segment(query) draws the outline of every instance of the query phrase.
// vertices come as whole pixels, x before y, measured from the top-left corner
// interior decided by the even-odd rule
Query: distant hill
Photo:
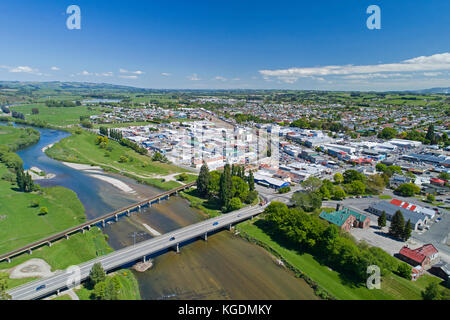
[[[7,81],[0,81],[0,89],[11,89],[34,90],[69,90],[74,91],[81,90],[79,91],[91,90],[95,91],[100,90],[106,90],[133,92],[143,92],[148,89],[143,89],[129,86],[108,84],[106,83],[99,83],[77,82],[62,82],[58,81],[46,82],[35,82]]]
[[[439,88],[433,88],[420,90],[412,91],[413,92],[421,94],[450,94],[450,87],[445,88],[441,88],[437,87]]]

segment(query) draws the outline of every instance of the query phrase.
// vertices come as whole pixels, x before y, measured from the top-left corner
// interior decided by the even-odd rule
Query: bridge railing
[[[170,190],[147,199],[123,208],[117,210],[113,212],[94,219],[88,221],[74,227],[72,227],[53,235],[46,238],[42,239],[20,248],[9,252],[0,256],[0,261],[8,260],[13,257],[21,254],[31,250],[35,248],[50,244],[55,241],[68,236],[85,228],[93,226],[103,222],[104,221],[114,217],[117,215],[124,213],[128,211],[147,204],[153,201],[189,188],[195,185],[197,182],[192,182],[187,184]]]

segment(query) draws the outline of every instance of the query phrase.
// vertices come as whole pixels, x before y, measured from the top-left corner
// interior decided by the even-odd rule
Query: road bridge
[[[233,224],[252,218],[262,212],[268,204],[265,205],[257,205],[244,208],[237,211],[225,214],[190,225],[162,235],[116,251],[107,255],[91,260],[82,264],[78,265],[80,272],[79,276],[81,281],[86,280],[89,276],[90,270],[95,263],[100,263],[106,272],[116,269],[126,264],[141,260],[146,261],[148,256],[164,252],[166,250],[172,248],[178,253],[182,244],[196,238],[203,238],[206,242],[208,233],[216,231],[220,229],[231,229]],[[30,300],[44,297],[71,286],[70,282],[73,275],[64,271],[60,271],[52,276],[34,281],[8,291],[13,300]]]

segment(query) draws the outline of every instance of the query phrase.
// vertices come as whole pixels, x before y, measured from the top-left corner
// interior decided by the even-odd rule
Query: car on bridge
[[[220,223],[216,221],[216,222],[213,223],[213,226],[215,226],[219,224]]]
[[[172,237],[168,240],[171,241],[175,240],[175,237]]]
[[[36,291],[42,290],[42,289],[46,288],[46,285],[44,284],[36,288]]]

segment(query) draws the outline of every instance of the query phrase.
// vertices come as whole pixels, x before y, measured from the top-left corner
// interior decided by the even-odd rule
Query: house
[[[355,211],[351,210],[347,208],[343,208],[343,209],[332,212],[328,212],[324,211],[319,215],[319,217],[333,224],[337,225],[340,229],[345,231],[349,231],[353,228],[368,228],[370,224],[370,219],[366,216]]]
[[[394,174],[390,179],[389,183],[392,188],[396,188],[400,186],[401,184],[410,183],[412,182],[412,179],[408,177],[399,175],[398,174]]]
[[[398,255],[400,259],[410,264],[415,267],[420,266],[426,270],[430,268],[437,261],[438,257],[438,250],[431,244],[426,244],[421,247],[414,249],[410,249],[409,247],[405,246],[401,249]]]

